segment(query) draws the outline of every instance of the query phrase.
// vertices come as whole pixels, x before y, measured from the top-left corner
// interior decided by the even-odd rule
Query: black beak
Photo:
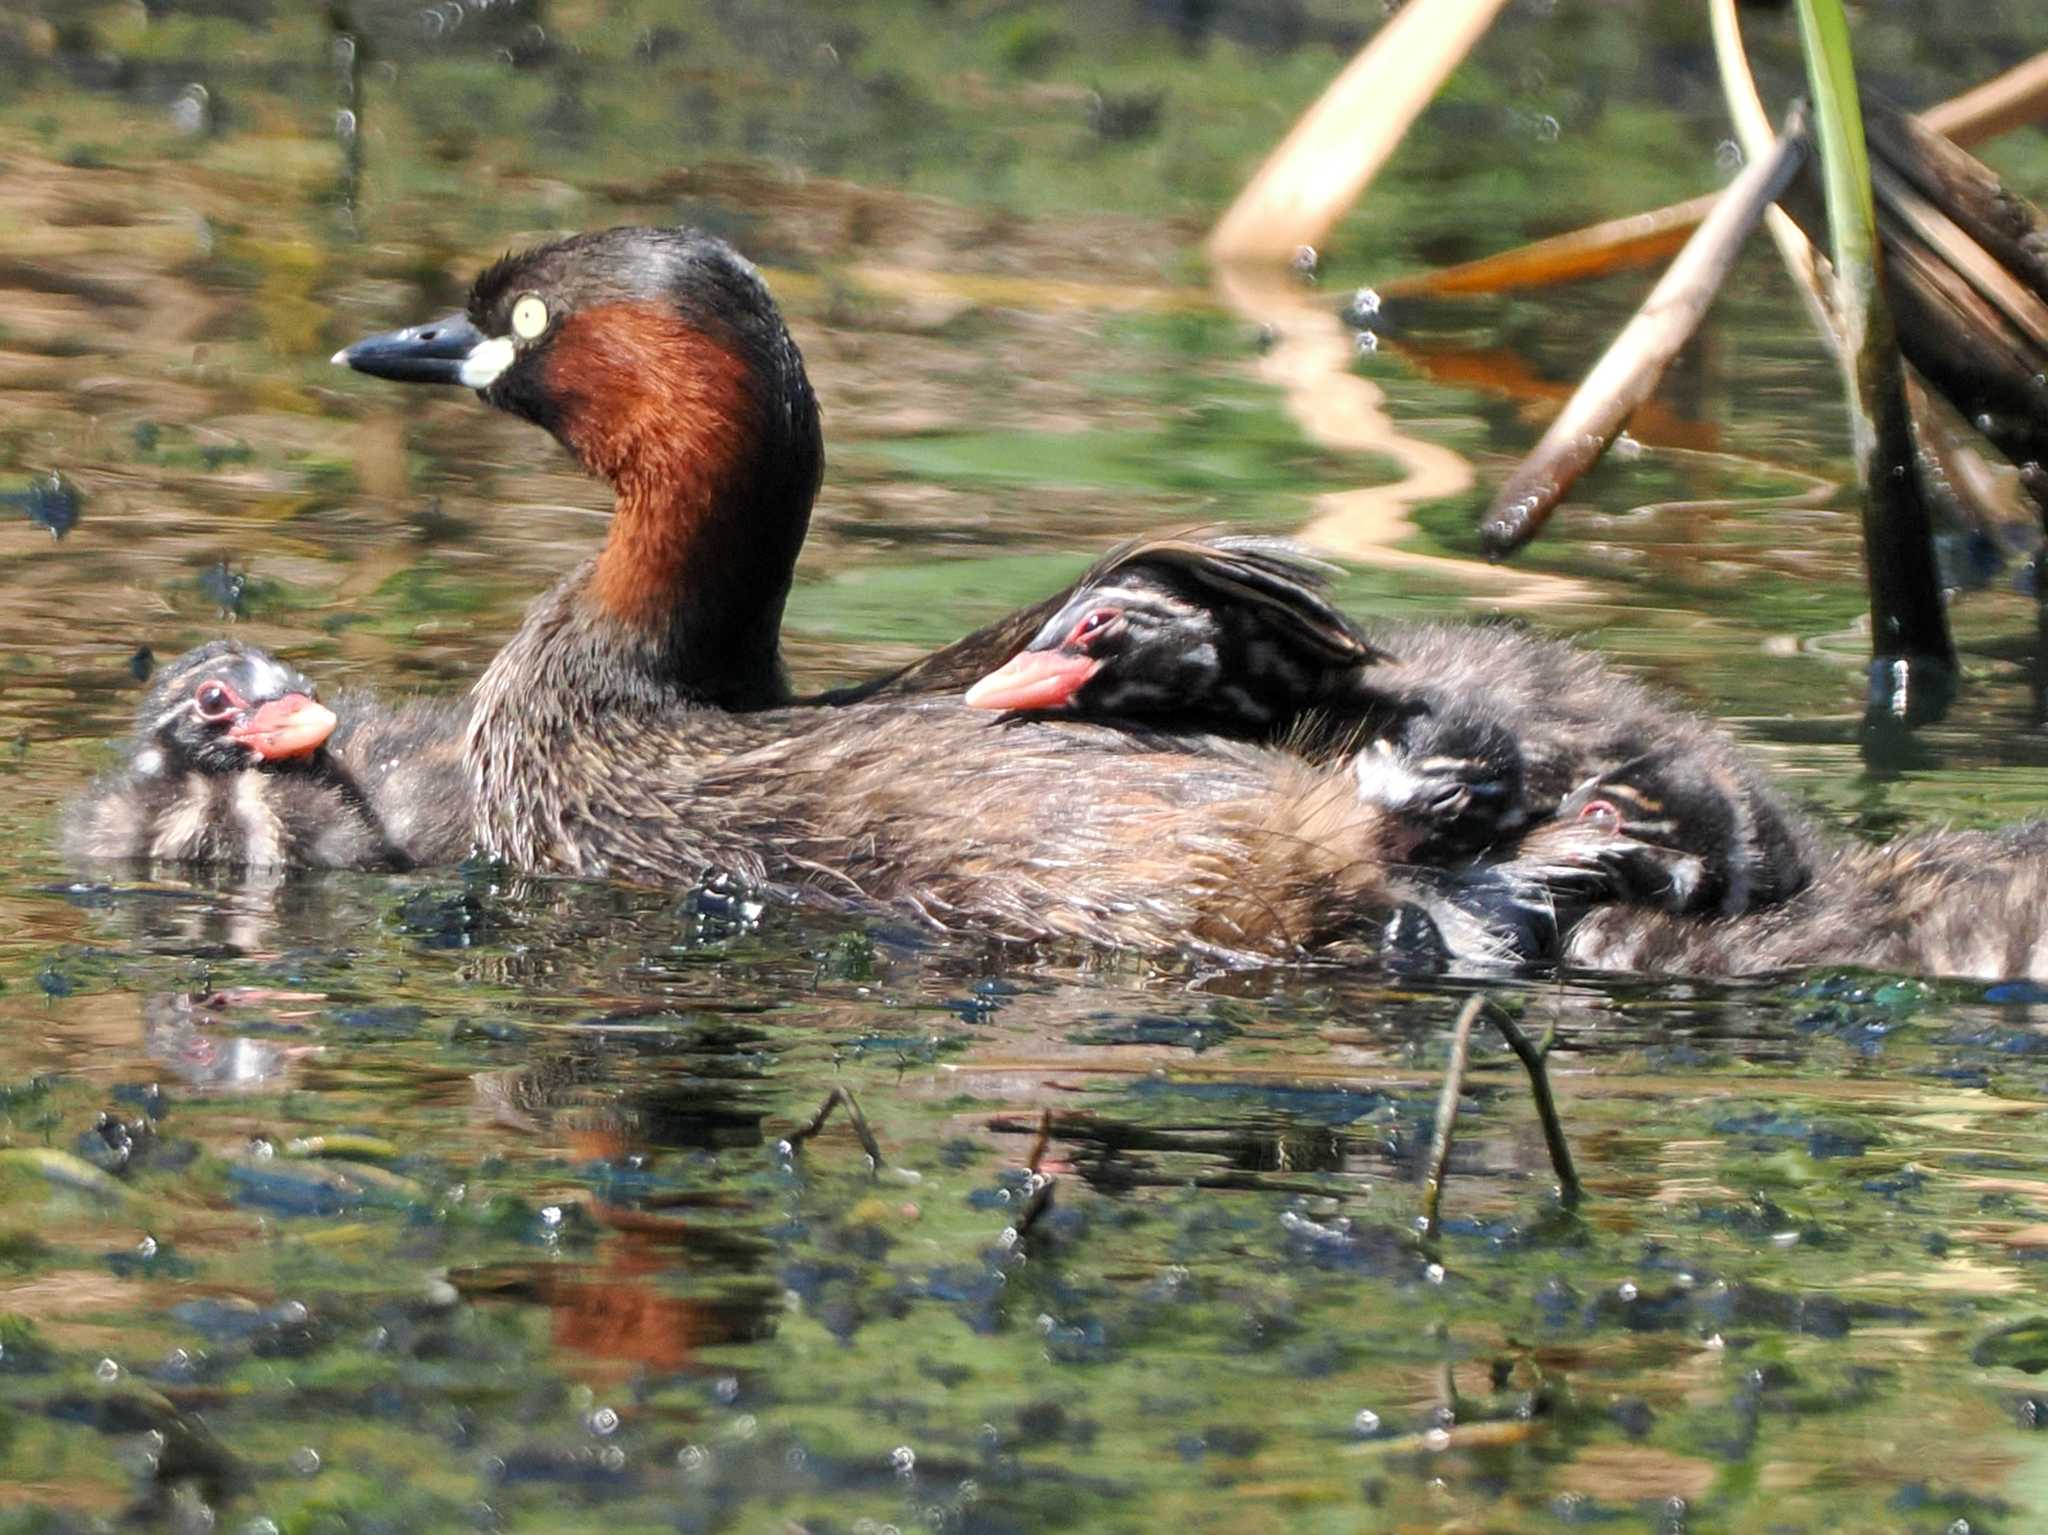
[[[431,322],[367,337],[336,353],[331,361],[374,376],[403,382],[463,384],[462,365],[473,350],[487,338],[460,312]]]

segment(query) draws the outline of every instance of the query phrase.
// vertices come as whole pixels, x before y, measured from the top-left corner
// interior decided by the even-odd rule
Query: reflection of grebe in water
[[[295,1062],[318,1051],[315,1044],[294,1045],[283,1031],[326,999],[320,994],[251,988],[232,988],[196,994],[177,992],[152,994],[143,999],[142,1016],[144,1050],[196,1092],[264,1091],[281,1085]],[[263,1025],[274,1037],[256,1037],[231,1031]]]

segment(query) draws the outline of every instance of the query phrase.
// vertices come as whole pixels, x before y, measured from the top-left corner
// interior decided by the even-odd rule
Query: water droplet
[[[1534,135],[1539,143],[1556,143],[1561,135],[1561,126],[1557,118],[1548,114],[1541,114],[1536,117],[1533,127]]]
[[[103,1383],[110,1384],[117,1380],[122,1372],[117,1362],[109,1358],[103,1358],[95,1368],[96,1378]]]
[[[1615,438],[1610,451],[1619,459],[1632,462],[1641,458],[1645,450],[1643,444],[1626,432],[1622,432]]]
[[[1380,1430],[1382,1420],[1378,1414],[1370,1409],[1361,1409],[1354,1415],[1353,1426],[1356,1432],[1362,1436],[1375,1434]]]
[[[146,1260],[154,1258],[159,1250],[158,1243],[154,1237],[145,1235],[138,1243],[135,1250],[139,1256]]]
[[[607,1470],[615,1472],[623,1469],[626,1459],[625,1450],[620,1446],[614,1444],[603,1447],[598,1456],[599,1463]]]
[[[620,1415],[613,1409],[607,1406],[598,1408],[587,1416],[586,1425],[591,1433],[601,1436],[607,1436],[616,1432],[620,1425]]]
[[[1375,332],[1368,330],[1360,330],[1354,334],[1354,350],[1361,355],[1377,352],[1379,342]]]
[[[1733,174],[1744,166],[1746,157],[1742,148],[1735,140],[1724,139],[1715,148],[1715,162],[1718,170],[1725,174]]]
[[[1427,1282],[1433,1285],[1441,1285],[1444,1281],[1446,1272],[1442,1264],[1432,1263],[1425,1268],[1424,1275]]]
[[[889,1456],[891,1468],[900,1476],[907,1476],[914,1471],[916,1460],[914,1449],[906,1445],[898,1445]]]
[[[1632,1302],[1639,1296],[1639,1289],[1635,1282],[1631,1280],[1618,1284],[1616,1294],[1625,1302]]]
[[[540,1212],[540,1220],[543,1226],[551,1230],[561,1226],[564,1219],[564,1213],[560,1206],[551,1205],[542,1208]]]
[[[1368,286],[1357,289],[1353,296],[1349,312],[1355,320],[1363,320],[1375,316],[1379,313],[1382,301],[1376,290]]]
[[[321,1457],[314,1448],[307,1446],[295,1450],[288,1458],[289,1468],[295,1473],[303,1477],[311,1477],[321,1469]]]
[[[1422,1440],[1425,1448],[1433,1452],[1440,1452],[1449,1448],[1451,1441],[1451,1434],[1443,1428],[1432,1428],[1423,1433]]]
[[[679,1450],[676,1457],[677,1464],[682,1471],[689,1474],[701,1474],[709,1465],[710,1455],[703,1447],[693,1444],[687,1444]]]
[[[721,1405],[730,1406],[738,1400],[741,1388],[737,1376],[729,1375],[720,1378],[714,1385],[713,1391],[714,1397]]]
[[[1291,261],[1294,271],[1305,277],[1314,278],[1319,265],[1319,254],[1313,246],[1305,244],[1297,247]]]

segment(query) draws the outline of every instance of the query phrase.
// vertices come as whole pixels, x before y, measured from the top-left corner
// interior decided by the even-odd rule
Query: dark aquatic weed
[[[82,497],[74,484],[58,472],[35,477],[23,491],[0,492],[0,502],[19,507],[31,525],[50,532],[53,541],[60,540],[77,526],[82,515]]]

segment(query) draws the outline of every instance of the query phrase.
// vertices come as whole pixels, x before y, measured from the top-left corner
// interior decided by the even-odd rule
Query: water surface
[[[1362,37],[1355,6],[573,4],[50,4],[0,13],[0,1305],[0,1529],[1041,1530],[2026,1530],[2048,1509],[2042,994],[1830,972],[1738,986],[1570,979],[1491,988],[1557,1045],[1552,1067],[1588,1198],[1564,1212],[1517,1067],[1490,1038],[1468,1083],[1440,1242],[1417,1239],[1418,1173],[1462,984],[1013,951],[699,893],[510,881],[491,870],[301,879],[173,878],[81,889],[47,851],[53,812],[104,757],[139,695],[132,663],[228,629],[289,654],[322,682],[450,692],[475,677],[532,597],[601,537],[605,500],[542,436],[455,393],[404,395],[326,363],[353,336],[448,309],[482,260],[557,229],[687,219],[733,237],[769,271],[824,399],[832,460],[789,618],[799,680],[818,684],[898,660],[1053,586],[1115,536],[1206,523],[1295,531],[1334,495],[1394,480],[1395,457],[1309,441],[1264,366],[1273,340],[1217,299],[1198,259],[1205,224]],[[1870,767],[1859,747],[1863,600],[1838,401],[1797,305],[1759,251],[1620,455],[1589,480],[1508,585],[1457,567],[1349,563],[1344,600],[1387,616],[1530,612],[1733,722],[1823,816],[1856,835],[2026,814],[2048,790],[2031,597],[1995,568],[1954,609],[1970,685],[1949,721]],[[1300,290],[1328,318],[1361,286],[1716,185],[1726,135],[1692,6],[1513,7]],[[1650,281],[1636,274],[1563,293],[1386,308],[1353,365],[1406,436],[1463,457],[1473,489],[1420,506],[1404,550],[1469,562],[1478,506]],[[1934,101],[2048,44],[2037,9],[2005,0],[1948,35],[1908,5],[1865,6],[1856,43],[1871,81],[1904,102]],[[842,1116],[794,1153],[781,1144],[836,1086],[855,1092],[885,1155],[874,1169]],[[1749,21],[1770,88],[1796,79],[1787,16]],[[2021,185],[2048,191],[2038,133],[1986,150]],[[1019,1243],[1035,1149],[1053,1200]]]

